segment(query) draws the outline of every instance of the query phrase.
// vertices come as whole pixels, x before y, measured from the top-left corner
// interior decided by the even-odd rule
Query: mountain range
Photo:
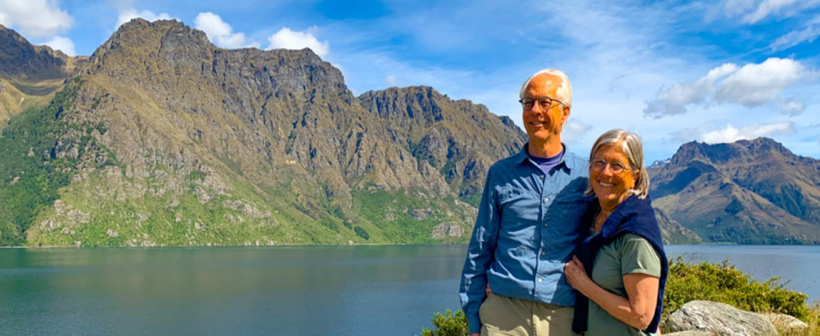
[[[137,19],[123,25],[89,57],[70,57],[46,47],[32,45],[14,31],[0,26],[0,243],[4,245],[53,246],[149,246],[409,243],[464,243],[469,237],[486,172],[493,162],[520,151],[527,137],[509,118],[496,116],[483,105],[452,99],[430,87],[419,86],[371,91],[356,96],[346,87],[342,73],[309,50],[220,49],[209,42],[204,33],[174,21],[149,22]],[[769,138],[723,145],[685,144],[669,162],[650,168],[653,178],[651,193],[666,241],[811,244],[818,242],[818,161],[796,156]]]
[[[795,155],[781,144],[769,138],[759,138],[754,140],[743,140],[733,143],[711,144],[692,142],[684,144],[666,164],[649,169],[651,178],[650,193],[654,200],[653,205],[697,234],[706,242],[757,244],[820,244],[820,160]]]
[[[4,90],[15,94],[5,102],[15,103],[18,94],[44,96],[39,106],[14,105],[4,110],[9,121],[0,139],[0,238],[5,245],[76,245],[81,246],[232,245],[460,242],[470,230],[482,173],[496,160],[520,150],[526,136],[511,120],[493,115],[484,106],[461,100],[453,100],[429,87],[393,88],[354,96],[345,84],[341,72],[308,50],[217,49],[203,33],[174,21],[149,22],[137,19],[122,26],[87,59],[73,59],[43,47],[34,47],[12,31],[4,28],[3,68]],[[60,85],[53,90],[26,92],[24,83],[53,83],[56,79]]]

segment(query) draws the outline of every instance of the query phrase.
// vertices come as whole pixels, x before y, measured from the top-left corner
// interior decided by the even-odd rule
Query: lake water
[[[466,246],[383,246],[327,247],[107,249],[0,249],[0,334],[17,335],[235,335],[416,335],[424,327],[430,327],[433,313],[447,309],[459,309],[457,289]],[[813,301],[820,299],[817,280],[820,275],[820,247],[746,246],[668,246],[667,251],[670,256],[682,255],[685,260],[705,260],[718,263],[727,258],[740,269],[762,280],[779,275],[790,281],[788,287],[808,293]]]

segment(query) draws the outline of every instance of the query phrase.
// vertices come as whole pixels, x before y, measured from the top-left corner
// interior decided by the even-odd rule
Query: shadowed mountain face
[[[716,242],[798,244],[815,244],[820,242],[820,161],[795,155],[779,143],[767,138],[759,138],[754,140],[712,145],[693,142],[684,144],[668,163],[661,168],[651,169],[652,185],[650,193],[655,200],[654,205],[665,212],[668,216],[699,234],[705,241]]]
[[[13,79],[35,81],[50,79],[63,79],[67,76],[66,67],[68,57],[61,52],[52,50],[51,48],[44,46],[34,46],[14,31],[5,27],[0,24],[0,77],[8,79]]]
[[[63,85],[63,81],[68,77],[69,63],[74,63],[72,59],[59,51],[55,51],[46,46],[34,46],[14,31],[0,25],[0,131],[6,126],[8,120],[27,107],[47,104],[52,97],[54,92]]]
[[[151,246],[156,245],[335,243],[407,243],[462,242],[467,239],[484,175],[491,163],[520,150],[526,137],[509,119],[496,117],[483,106],[447,98],[431,88],[415,87],[369,92],[357,98],[346,87],[341,72],[308,50],[223,50],[212,45],[203,33],[173,21],[148,22],[137,19],[124,25],[78,69],[49,106],[27,111],[12,119],[0,138],[0,200],[22,200],[0,203],[0,232],[4,244]]]
[[[393,88],[387,90],[366,92],[358,98],[360,104],[378,119],[390,136],[390,140],[407,150],[421,163],[428,164],[442,174],[448,185],[462,197],[474,205],[478,203],[483,186],[484,178],[490,165],[500,157],[496,153],[512,154],[519,152],[527,137],[508,117],[499,118],[493,115],[482,105],[476,105],[467,100],[453,101],[429,87],[410,87],[401,89]]]

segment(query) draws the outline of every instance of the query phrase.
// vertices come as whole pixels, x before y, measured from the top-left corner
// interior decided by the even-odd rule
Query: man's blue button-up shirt
[[[463,309],[468,319],[470,333],[480,333],[479,308],[485,298],[485,289],[488,282],[494,294],[565,306],[574,306],[574,294],[563,273],[564,264],[569,261],[580,234],[579,223],[580,217],[592,198],[582,195],[588,184],[588,164],[586,159],[568,152],[564,154],[562,161],[547,174],[541,171],[526,154],[526,144],[518,154],[496,162],[489,170],[480,204],[477,218],[463,270],[460,288],[460,297]]]

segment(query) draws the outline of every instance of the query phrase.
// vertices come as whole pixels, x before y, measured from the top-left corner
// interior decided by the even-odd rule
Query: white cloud
[[[575,120],[569,120],[564,126],[561,135],[562,140],[567,143],[573,143],[580,139],[581,137],[592,129],[592,126]]]
[[[727,0],[725,3],[725,8],[727,15],[734,16],[739,15],[745,12],[754,7],[755,0]]]
[[[56,1],[52,0],[0,0],[0,23],[6,26],[19,28],[20,32],[29,38],[46,37],[54,35],[58,33],[67,31],[73,25],[73,18],[65,11],[60,9]]]
[[[791,17],[799,14],[804,11],[820,5],[820,0],[726,0],[724,3],[725,14],[729,17],[741,16],[741,22],[747,24],[755,24],[769,17]]]
[[[793,115],[801,113],[803,104],[792,99],[786,100],[779,98],[782,92],[799,81],[811,77],[813,73],[799,62],[791,59],[770,58],[759,64],[748,64],[741,67],[731,63],[724,64],[711,70],[707,75],[693,82],[680,83],[668,88],[663,88],[657,93],[655,98],[646,102],[643,114],[656,118],[687,113],[687,106],[694,105],[706,106],[711,103],[733,103],[751,107],[772,103],[786,114]],[[788,101],[785,106],[781,103]]]
[[[268,38],[270,45],[265,49],[290,49],[299,50],[308,47],[315,53],[322,58],[328,55],[329,51],[329,44],[327,41],[321,42],[315,37],[314,33],[317,28],[314,26],[303,32],[299,32],[293,31],[286,27],[282,28],[276,33],[272,35]]]
[[[657,118],[666,115],[673,115],[684,114],[686,111],[686,106],[692,104],[702,104],[706,103],[707,97],[715,91],[715,83],[730,74],[737,71],[738,67],[732,63],[726,63],[709,71],[707,75],[693,82],[679,83],[667,89],[662,87],[655,100],[648,102],[644,112],[647,115],[653,116]]]
[[[391,74],[386,77],[385,82],[386,82],[388,86],[398,86],[399,84],[399,82],[395,75]]]
[[[808,74],[805,67],[797,61],[789,59],[770,58],[760,64],[748,64],[729,76],[718,90],[715,96],[716,100],[722,102],[735,102],[745,106],[758,106],[776,99],[781,92]]]
[[[678,145],[678,144],[688,142],[700,138],[702,134],[708,132],[707,129],[710,125],[702,125],[698,127],[692,128],[683,128],[676,131],[671,132],[660,140],[664,143]]]
[[[775,101],[775,105],[780,109],[781,113],[791,116],[795,116],[801,114],[805,109],[805,104],[801,102],[796,101],[791,98],[787,99],[779,99]]]
[[[52,48],[52,49],[59,50],[69,56],[76,56],[75,46],[72,40],[66,37],[58,36],[54,36],[53,38],[46,42],[44,44]]]
[[[804,29],[800,30],[794,30],[774,41],[770,46],[772,52],[788,49],[799,44],[806,42],[811,43],[820,35],[820,14],[810,21]]]
[[[260,44],[253,41],[248,41],[243,33],[233,33],[232,27],[223,21],[219,15],[209,12],[198,13],[195,19],[195,28],[203,31],[213,43],[220,47],[229,49],[244,48],[250,47],[259,48]]]
[[[717,143],[725,143],[734,142],[738,140],[746,139],[747,140],[765,136],[784,135],[790,135],[795,134],[795,125],[791,122],[781,122],[783,123],[763,124],[741,127],[740,129],[734,128],[731,124],[724,128],[706,133],[701,136],[702,141],[712,144]]]
[[[130,21],[136,18],[141,18],[151,22],[159,20],[169,20],[174,19],[169,14],[165,13],[156,14],[152,11],[146,10],[139,11],[132,7],[128,7],[120,10],[118,14],[118,17],[115,29],[118,29],[121,25]]]

